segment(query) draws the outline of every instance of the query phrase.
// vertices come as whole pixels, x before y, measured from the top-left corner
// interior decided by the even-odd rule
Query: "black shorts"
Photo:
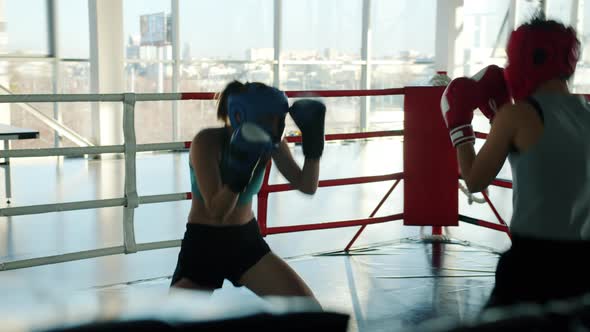
[[[508,305],[525,302],[529,302],[542,304],[550,301],[580,296],[590,291],[590,272],[587,266],[587,258],[590,253],[590,241],[564,241],[542,240],[513,235],[511,248],[501,255],[496,268],[495,285],[486,307],[492,307]]]
[[[200,287],[213,289],[221,288],[224,279],[228,279],[236,286],[241,286],[238,281],[247,270],[254,265],[271,250],[260,233],[257,221],[253,219],[244,225],[232,226],[215,226],[199,224],[188,224],[183,238],[176,268],[172,277],[171,286],[181,279],[186,278],[195,283]]]

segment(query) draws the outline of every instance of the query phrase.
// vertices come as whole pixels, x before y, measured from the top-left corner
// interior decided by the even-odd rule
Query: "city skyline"
[[[237,2],[221,1],[180,1],[180,43],[190,45],[194,57],[225,57],[235,59],[243,58],[247,49],[273,48],[273,11],[272,0],[249,0]],[[285,1],[283,7],[282,49],[286,51],[306,49],[334,49],[351,54],[360,53],[361,37],[361,0],[328,0],[324,1],[308,0],[304,1]],[[414,50],[423,54],[434,54],[434,30],[435,0],[374,1],[372,11],[373,54],[377,57],[391,56],[402,51]],[[44,0],[32,0],[12,1],[8,0],[5,5],[9,51],[40,52],[47,48],[46,5]],[[64,57],[88,58],[88,31],[79,27],[88,25],[87,5],[85,1],[69,0],[59,0],[58,14],[68,20],[59,20],[60,52]],[[161,12],[170,13],[170,1],[147,1],[127,0],[123,2],[124,26],[124,43],[132,36],[139,36],[139,16]],[[219,21],[226,17],[232,17],[220,26]],[[192,13],[191,17],[182,13]],[[21,19],[26,12],[26,19]]]
[[[244,0],[239,2],[225,0],[221,1],[180,1],[180,46],[189,45],[194,58],[244,59],[247,49],[273,48],[273,9],[272,0]],[[291,50],[334,49],[342,53],[360,54],[362,0],[302,0],[294,1],[284,0],[282,14],[283,28],[282,51],[287,52]],[[400,1],[374,0],[372,4],[372,52],[375,58],[390,57],[402,51],[416,51],[423,54],[434,54],[434,32],[436,0],[404,0]],[[7,23],[8,51],[33,54],[46,52],[48,46],[46,7],[46,0],[8,0],[4,2],[5,19]],[[88,58],[88,31],[79,27],[88,25],[87,1],[73,0],[58,0],[57,10],[59,17],[66,17],[57,23],[60,34],[60,56],[64,58]],[[127,43],[128,37],[139,35],[139,16],[162,12],[171,13],[169,0],[125,0],[123,4],[124,30],[123,42]],[[465,1],[464,14],[488,17],[487,26],[499,25],[507,8],[508,0],[489,2],[484,6],[474,0]],[[553,2],[548,5],[551,16],[564,20],[571,11],[571,1]],[[534,1],[520,1],[518,9],[521,13],[536,5]],[[582,32],[590,30],[590,19],[585,19]],[[590,17],[590,6],[584,6],[584,17]],[[484,39],[492,39],[497,32],[492,29]]]

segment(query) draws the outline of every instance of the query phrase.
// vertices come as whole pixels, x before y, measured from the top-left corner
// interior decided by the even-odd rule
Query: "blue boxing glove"
[[[326,107],[322,102],[309,99],[303,99],[295,102],[289,109],[289,113],[301,132],[302,136],[302,145],[305,158],[319,159],[323,153],[324,145],[324,127]]]
[[[244,191],[252,178],[255,171],[262,159],[266,160],[265,156],[269,154],[273,147],[272,140],[269,134],[254,123],[245,122],[234,130],[227,148],[227,152],[221,162],[221,168],[222,182],[228,186],[234,193],[240,193]]]

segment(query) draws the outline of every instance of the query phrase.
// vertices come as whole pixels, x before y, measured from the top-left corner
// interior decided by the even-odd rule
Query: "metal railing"
[[[135,103],[142,101],[182,100],[210,100],[215,98],[215,93],[204,92],[200,93],[149,93],[137,94],[133,93],[111,94],[72,94],[0,95],[0,103],[75,102],[120,102],[124,103],[123,114],[123,144],[119,145],[6,150],[0,151],[0,158],[12,158],[62,156],[89,154],[121,153],[125,156],[124,197],[105,199],[1,208],[0,216],[14,216],[124,206],[123,227],[124,245],[84,251],[0,263],[0,271],[92,258],[110,255],[135,253],[139,251],[160,249],[180,246],[180,240],[163,241],[137,244],[135,239],[134,222],[134,212],[139,205],[192,199],[190,192],[143,196],[138,196],[136,181],[136,152],[189,149],[191,142],[178,142],[143,144],[136,144],[135,125]],[[266,210],[261,214],[263,235],[308,229],[356,226],[401,219],[401,215],[373,218],[374,213],[370,218],[340,222],[324,223],[325,225],[309,225],[302,228],[285,229],[279,227],[266,229]],[[380,90],[290,91],[285,93],[290,97],[352,97],[403,94],[404,89],[384,89]],[[332,180],[321,181],[320,186],[329,186],[401,179],[400,173],[387,176]],[[364,138],[402,135],[401,131],[326,135],[328,140]],[[259,212],[270,192],[291,190],[283,185],[268,185],[268,170],[265,185],[259,197]]]

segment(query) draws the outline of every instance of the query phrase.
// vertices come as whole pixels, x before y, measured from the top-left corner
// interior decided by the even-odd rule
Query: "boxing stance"
[[[571,264],[590,253],[590,108],[585,100],[569,91],[568,80],[574,73],[580,46],[574,29],[555,22],[535,18],[511,33],[507,47],[508,62],[505,70],[496,66],[487,67],[473,78],[459,78],[452,81],[444,92],[441,102],[442,113],[449,130],[452,144],[456,147],[461,174],[471,192],[480,192],[490,185],[507,158],[511,166],[513,179],[513,213],[510,223],[512,247],[501,255],[497,266],[495,285],[486,307],[507,305],[523,302],[539,303],[576,296],[590,291],[590,275],[583,262]],[[475,138],[471,124],[474,108],[479,108],[491,121],[491,129],[484,145],[476,155],[473,143]]]
[[[268,160],[272,158],[277,168],[295,189],[310,195],[314,194],[318,185],[320,158],[323,154],[325,106],[321,102],[307,99],[295,101],[290,108],[286,95],[280,90],[258,83],[243,83],[235,81],[227,85],[218,98],[217,117],[226,124],[220,128],[210,128],[200,131],[191,142],[189,165],[193,197],[187,224],[171,286],[175,287],[208,290],[213,290],[221,287],[224,279],[229,279],[235,286],[245,286],[260,296],[271,295],[314,297],[309,287],[284,261],[272,252],[260,233],[252,208],[252,198],[260,190]],[[302,133],[302,144],[305,161],[302,169],[293,159],[283,134],[287,113],[291,116]]]

